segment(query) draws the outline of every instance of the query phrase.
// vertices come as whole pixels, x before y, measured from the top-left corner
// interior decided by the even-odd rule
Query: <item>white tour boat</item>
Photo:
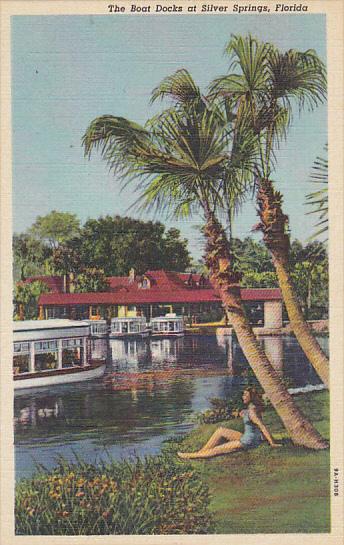
[[[106,363],[104,359],[92,359],[90,343],[90,325],[86,322],[61,319],[51,319],[47,320],[37,320],[17,321],[13,322],[13,360],[14,388],[19,389],[70,383],[88,380],[100,377],[104,374]]]
[[[97,319],[93,320],[84,320],[84,322],[88,323],[90,327],[90,331],[91,337],[101,338],[105,338],[108,334],[108,332],[109,328],[106,320],[100,320]]]
[[[150,323],[152,336],[180,336],[184,335],[185,329],[184,320],[182,316],[178,316],[174,313],[170,313],[163,316],[152,318]]]
[[[129,317],[113,318],[111,321],[110,338],[135,337],[148,337],[149,331],[146,320],[145,316],[137,316],[135,317]]]

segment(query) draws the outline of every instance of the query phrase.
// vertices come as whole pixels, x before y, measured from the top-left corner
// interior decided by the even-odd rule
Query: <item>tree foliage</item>
[[[13,234],[13,269],[14,279],[24,281],[27,277],[44,274],[44,270],[48,270],[48,264],[51,253],[50,249],[41,242],[28,233]]]
[[[66,245],[71,250],[73,246],[80,259],[80,266],[102,269],[107,276],[120,276],[127,275],[130,269],[134,268],[137,273],[141,274],[148,270],[162,269],[179,271],[183,271],[190,265],[190,256],[187,246],[187,240],[180,238],[180,230],[173,228],[166,231],[164,225],[159,222],[137,220],[129,217],[113,216],[107,216],[97,219],[89,219],[81,230],[80,237]]]
[[[77,273],[82,270],[82,262],[80,254],[80,238],[74,238],[62,244],[53,250],[52,259],[55,272],[59,274]]]
[[[57,248],[61,244],[74,237],[79,233],[80,222],[76,215],[68,212],[59,212],[54,210],[45,216],[38,216],[35,221],[30,230],[31,234],[40,241],[53,249]]]
[[[104,292],[109,290],[109,285],[105,274],[103,270],[94,268],[85,268],[77,277],[75,285],[74,291],[78,293],[100,292]]]
[[[37,234],[37,225],[46,225],[48,216],[38,218],[32,227],[27,233],[15,235],[13,239],[15,280],[23,280],[29,276],[52,274],[83,273],[86,268],[103,270],[106,276],[127,275],[130,269],[134,268],[137,273],[141,274],[148,270],[162,269],[183,272],[191,265],[191,258],[188,248],[188,241],[181,237],[180,231],[175,228],[166,229],[162,223],[158,222],[137,220],[129,217],[108,216],[87,220],[83,227],[78,227],[77,231],[72,229],[68,235],[59,230],[60,235],[50,233],[51,241],[47,241],[48,231],[40,231],[40,240],[32,235],[33,230]]]
[[[50,291],[46,284],[40,281],[35,281],[30,283],[24,283],[20,282],[15,285],[14,292],[14,319],[36,319],[38,315],[38,300],[40,295]]]
[[[272,272],[274,269],[271,256],[264,244],[254,241],[251,237],[247,237],[242,240],[236,238],[232,239],[233,253],[236,259],[236,267],[244,274],[254,271],[259,273],[262,272]]]

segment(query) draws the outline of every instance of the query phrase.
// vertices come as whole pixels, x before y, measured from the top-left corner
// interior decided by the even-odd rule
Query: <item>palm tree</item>
[[[270,44],[259,42],[250,36],[245,37],[233,36],[226,49],[230,59],[230,67],[238,72],[218,78],[211,84],[211,95],[251,126],[258,138],[259,158],[256,175],[256,188],[259,222],[255,229],[262,231],[264,241],[271,254],[290,321],[298,341],[310,362],[326,386],[329,386],[329,362],[312,332],[304,317],[292,283],[289,267],[290,240],[288,230],[288,216],[284,214],[282,209],[283,197],[275,188],[270,176],[274,163],[274,148],[278,145],[281,138],[285,138],[292,116],[295,102],[300,112],[306,107],[312,109],[325,99],[326,89],[326,79],[324,65],[313,50],[302,52],[292,50],[282,53]]]
[[[92,121],[83,138],[83,146],[88,157],[94,148],[99,150],[113,172],[121,176],[125,183],[135,179],[140,193],[138,201],[143,209],[153,208],[179,218],[200,210],[205,220],[205,232],[207,239],[206,259],[213,285],[219,290],[225,311],[233,325],[239,341],[252,368],[288,430],[293,441],[297,444],[316,449],[326,448],[327,444],[300,412],[255,338],[244,312],[240,296],[239,275],[232,270],[232,258],[225,232],[217,218],[218,211],[226,212],[227,203],[233,202],[235,192],[241,197],[252,181],[256,146],[255,135],[242,126],[234,131],[231,123],[232,117],[224,114],[215,104],[202,95],[187,71],[181,70],[166,79],[153,91],[152,100],[170,98],[173,104],[142,127],[121,117],[103,116]]]
[[[307,213],[309,214],[314,214],[318,215],[319,219],[318,223],[316,225],[319,229],[310,237],[313,239],[320,235],[327,233],[328,229],[328,162],[327,158],[317,157],[312,168],[312,173],[310,178],[310,182],[316,184],[320,184],[321,188],[314,192],[312,192],[306,195],[306,205],[312,206],[312,210]],[[327,154],[327,144],[325,147],[325,151]]]

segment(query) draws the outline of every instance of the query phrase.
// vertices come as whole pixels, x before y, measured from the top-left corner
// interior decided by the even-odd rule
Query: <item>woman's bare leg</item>
[[[179,457],[183,459],[192,459],[209,458],[225,454],[242,449],[242,446],[239,440],[234,440],[223,444],[215,446],[216,447],[205,449],[204,447],[197,452],[191,453],[178,453]]]
[[[208,441],[200,450],[204,450],[216,447],[220,443],[222,439],[226,439],[228,441],[237,441],[241,439],[242,433],[238,431],[227,428],[219,427],[213,434]]]
[[[201,456],[201,453],[213,451],[216,447],[226,447],[233,443],[239,443],[239,449],[241,446],[240,440],[242,433],[228,428],[220,427],[214,432],[206,444],[198,451],[194,453],[186,453],[178,452],[178,456],[183,459],[195,458],[206,457],[210,456]],[[222,445],[219,445],[224,438],[227,442]],[[212,456],[217,454],[211,454]],[[222,452],[219,453],[222,454]]]

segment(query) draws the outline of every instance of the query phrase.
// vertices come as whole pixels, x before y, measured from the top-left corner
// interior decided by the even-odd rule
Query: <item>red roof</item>
[[[65,306],[70,305],[94,304],[125,305],[167,303],[200,303],[221,302],[219,295],[214,289],[178,289],[174,290],[152,289],[137,289],[133,288],[125,291],[90,293],[74,293],[68,294],[60,293],[42,294],[39,299],[39,304],[44,305],[61,305]],[[243,301],[256,301],[281,300],[281,294],[279,288],[274,289],[241,289],[241,293]]]
[[[64,284],[63,277],[61,276],[33,276],[23,281],[24,284],[28,284],[37,281],[44,282],[51,291],[52,292],[59,293],[63,292]]]
[[[157,271],[147,271],[143,276],[136,276],[134,280],[127,277],[109,277],[109,291],[94,293],[63,293],[63,277],[53,276],[49,277],[45,276],[29,278],[26,282],[40,280],[48,285],[53,293],[42,294],[39,299],[39,305],[86,305],[90,304],[99,305],[103,304],[116,305],[132,305],[166,303],[202,303],[221,302],[218,292],[212,288],[209,280],[198,274],[181,273],[159,270]],[[243,289],[241,294],[243,301],[256,301],[281,300],[281,294],[278,288],[269,289],[261,288]],[[149,279],[151,286],[143,288],[142,281],[145,277]]]

